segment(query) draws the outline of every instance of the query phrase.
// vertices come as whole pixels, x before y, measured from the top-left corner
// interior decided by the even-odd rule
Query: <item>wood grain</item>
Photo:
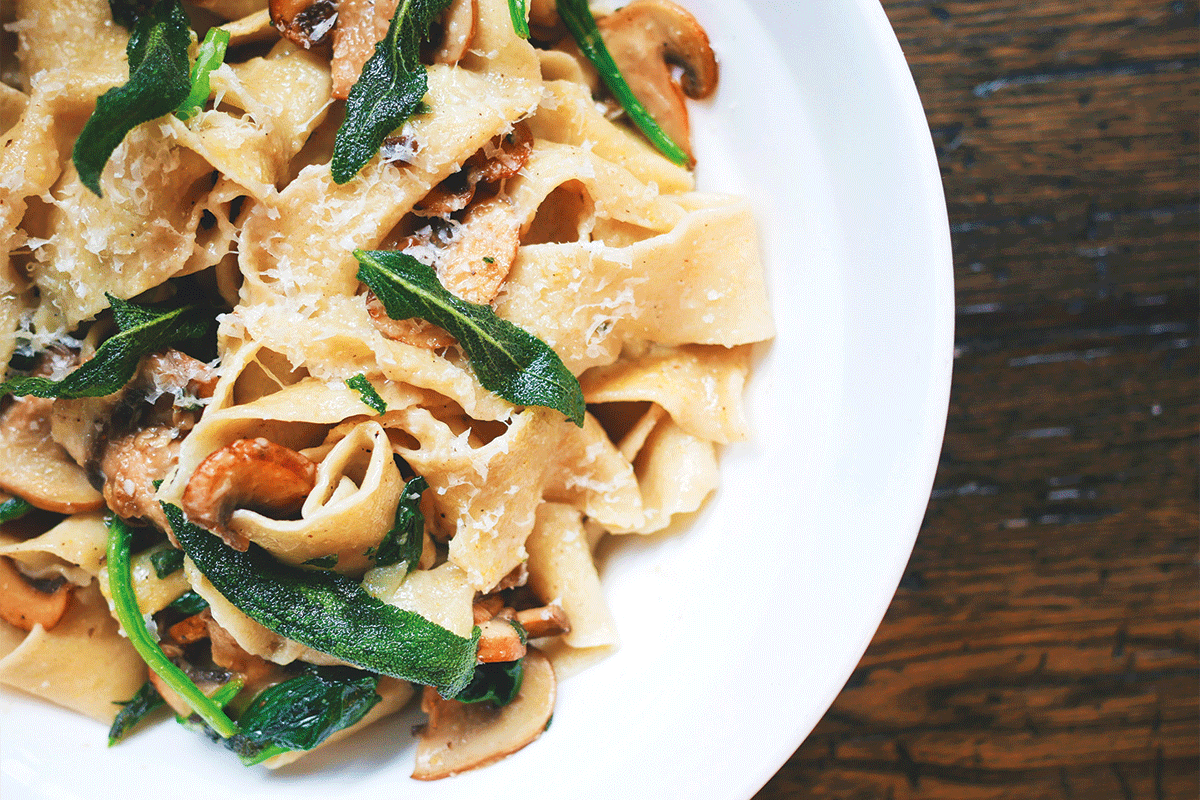
[[[1198,311],[1200,58],[1197,3],[1132,0],[884,0],[924,101],[944,180],[954,243],[957,313],[956,363],[946,441],[926,519],[897,596],[864,658],[825,719],[756,800],[791,798],[1181,798],[1200,797],[1198,582]]]

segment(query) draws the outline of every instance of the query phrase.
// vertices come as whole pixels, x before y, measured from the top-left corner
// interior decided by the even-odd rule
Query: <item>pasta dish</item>
[[[167,713],[248,763],[279,767],[414,703],[428,716],[417,735],[415,779],[433,780],[494,762],[534,741],[550,724],[557,681],[607,655],[619,644],[593,555],[604,537],[656,533],[700,506],[718,485],[717,447],[749,435],[741,400],[753,346],[773,333],[748,202],[695,189],[686,97],[707,97],[717,85],[717,59],[696,19],[668,0],[636,0],[607,14],[581,0],[19,0],[4,5],[0,97],[0,357],[6,364],[0,422],[0,683],[103,721],[115,743]]]

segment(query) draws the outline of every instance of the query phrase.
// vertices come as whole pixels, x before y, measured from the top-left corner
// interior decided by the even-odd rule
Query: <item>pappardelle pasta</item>
[[[696,19],[668,0],[637,0],[597,18],[584,0],[188,0],[21,0],[5,6],[0,113],[0,359],[7,364],[0,423],[0,682],[111,724],[110,742],[124,738],[162,706],[248,763],[278,767],[416,702],[429,718],[417,735],[415,779],[433,780],[495,762],[537,739],[553,714],[556,681],[604,657],[619,644],[592,553],[604,537],[657,532],[703,503],[718,485],[717,446],[748,436],[742,397],[752,345],[773,335],[751,212],[744,199],[695,191],[685,95],[704,97],[716,87],[716,59]]]

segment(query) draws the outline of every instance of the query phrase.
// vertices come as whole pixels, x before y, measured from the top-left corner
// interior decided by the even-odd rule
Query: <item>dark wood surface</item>
[[[898,594],[866,655],[826,717],[756,800],[787,798],[1103,799],[1200,797],[1198,686],[1198,301],[1200,59],[1196,0],[883,0],[921,91],[944,179],[953,238],[957,303],[957,352],[945,446],[925,521]]]

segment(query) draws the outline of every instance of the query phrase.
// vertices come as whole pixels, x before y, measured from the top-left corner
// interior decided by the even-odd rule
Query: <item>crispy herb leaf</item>
[[[127,29],[133,28],[137,20],[149,11],[154,4],[155,0],[108,0],[113,19]]]
[[[354,250],[360,265],[357,277],[375,293],[392,319],[421,318],[440,326],[456,338],[466,354],[481,384],[490,391],[515,404],[544,406],[558,410],[581,428],[586,408],[579,382],[548,345],[517,326],[498,317],[489,306],[466,302],[453,295],[440,284],[434,270],[403,252]]]
[[[136,305],[107,294],[119,332],[101,344],[92,358],[59,381],[37,376],[16,376],[0,385],[0,395],[8,393],[19,396],[29,395],[46,398],[73,398],[102,396],[114,393],[132,378],[142,357],[175,343],[204,336],[214,322],[211,313],[197,306],[167,309]]]
[[[407,572],[411,572],[416,566],[422,553],[423,545],[424,517],[419,507],[422,493],[429,487],[425,478],[418,476],[407,483],[402,492],[395,514],[393,527],[385,536],[378,547],[369,552],[378,567],[389,566],[402,562],[407,562]]]
[[[173,547],[166,547],[151,554],[149,558],[158,578],[163,579],[183,568],[184,552]]]
[[[346,385],[358,393],[363,403],[371,408],[379,414],[387,412],[387,405],[363,373],[345,380]]]
[[[130,542],[133,534],[123,520],[114,516],[108,522],[107,564],[110,595],[115,613],[131,644],[150,668],[215,730],[223,736],[231,736],[238,731],[237,725],[225,715],[222,709],[203,694],[187,675],[166,656],[147,629],[145,620],[138,606],[132,583],[130,563]]]
[[[177,540],[194,563],[222,595],[253,619],[281,635],[370,671],[436,687],[445,696],[453,696],[472,679],[479,632],[477,627],[470,639],[458,636],[416,614],[386,604],[368,594],[359,584],[335,572],[304,570],[283,565],[254,544],[245,553],[231,549],[216,536],[185,520],[179,507],[162,504]]]
[[[476,703],[489,702],[496,706],[504,706],[512,702],[518,694],[523,678],[523,659],[509,662],[498,662],[481,664],[476,667],[471,683],[452,699],[460,702],[473,704]]]
[[[191,616],[200,613],[209,606],[208,602],[201,596],[197,593],[193,591],[187,591],[169,604],[166,608],[186,616]]]
[[[132,699],[121,703],[122,709],[117,715],[110,729],[108,743],[110,747],[119,742],[136,726],[158,708],[164,706],[165,702],[151,682],[147,681],[139,689]]]
[[[634,94],[625,80],[604,43],[587,0],[556,0],[558,13],[581,50],[597,70],[602,80],[636,125],[661,152],[676,164],[687,165],[690,160],[685,150],[672,140],[662,129]]]
[[[355,724],[382,698],[376,692],[378,677],[355,669],[343,667],[314,667],[305,673],[268,688],[259,694],[239,718],[241,733],[249,742],[263,746],[274,745],[291,750],[310,750],[335,732]]]
[[[230,32],[214,27],[209,30],[199,48],[196,61],[192,68],[190,92],[175,111],[177,117],[185,121],[195,115],[207,101],[210,93],[210,77],[212,72],[220,66],[224,59],[230,39]]]
[[[101,196],[100,177],[110,156],[128,132],[138,125],[174,111],[188,95],[191,88],[188,54],[191,39],[188,19],[179,0],[158,0],[150,9],[142,11],[144,4],[130,2],[111,4],[116,18],[125,25],[134,24],[126,51],[129,65],[129,81],[122,86],[111,89],[99,98],[94,111],[75,142],[72,158],[82,182],[97,195]]]
[[[530,31],[528,21],[528,12],[526,0],[509,0],[509,7],[511,20],[513,25],[514,31],[518,36],[524,39],[530,39]]]
[[[34,509],[34,506],[24,499],[17,497],[13,497],[0,504],[0,525],[22,517]]]
[[[432,21],[452,0],[402,0],[397,7],[385,37],[377,43],[373,54],[364,65],[360,77],[351,90],[347,102],[345,120],[337,132],[331,164],[332,176],[337,183],[347,183],[377,153],[385,138],[416,112],[427,91],[427,73],[419,58],[420,44],[427,36]]]
[[[337,565],[339,559],[337,553],[334,553],[323,556],[317,557],[301,562],[306,566],[310,566],[325,569],[331,569]]]

